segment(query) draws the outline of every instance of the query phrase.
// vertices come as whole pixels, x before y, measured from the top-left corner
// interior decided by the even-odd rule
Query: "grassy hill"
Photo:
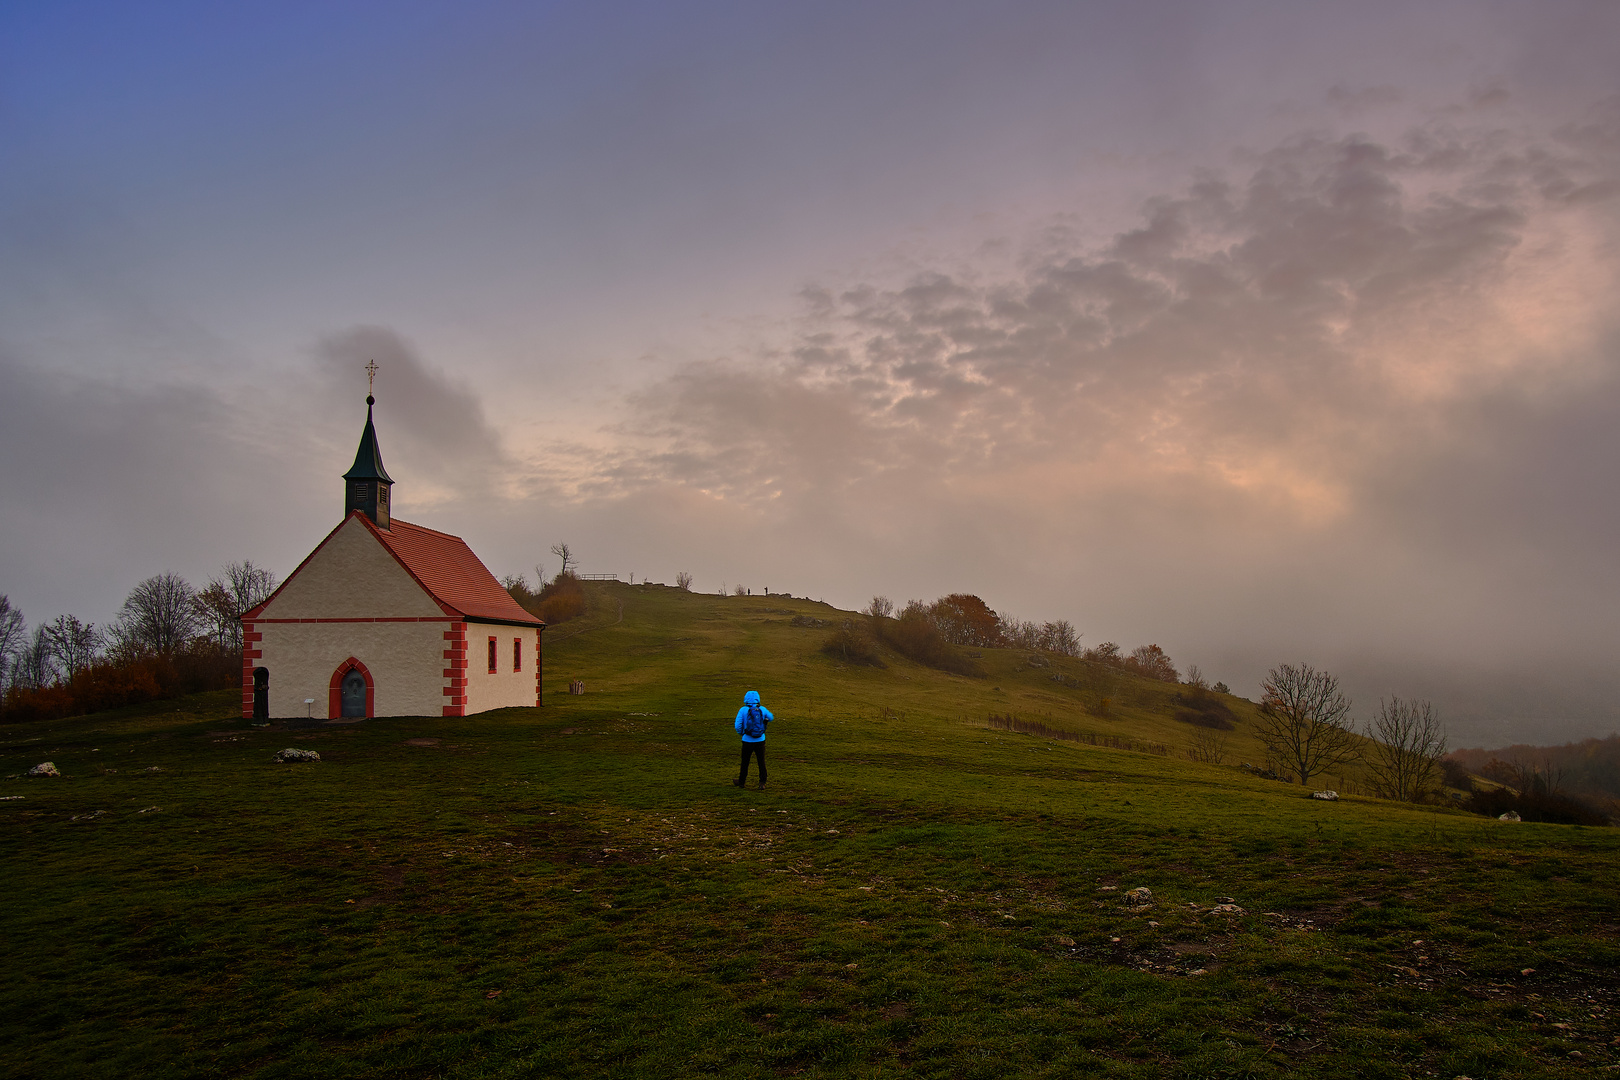
[[[237,721],[231,694],[202,696],[163,708],[0,729],[0,777],[52,759],[61,779],[0,779],[0,854],[10,885],[1,917],[10,976],[0,988],[0,1075],[207,1077],[803,1076],[1550,1077],[1616,1074],[1620,841],[1613,830],[1507,823],[1359,797],[1313,802],[1300,788],[1185,759],[1193,728],[1174,719],[1176,687],[1118,678],[1108,719],[1093,715],[1096,673],[987,649],[983,680],[947,676],[894,659],[887,669],[841,667],[817,650],[838,612],[803,600],[703,596],[623,585],[595,589],[590,614],[547,631],[547,707],[458,719],[404,718],[264,731]],[[728,720],[749,687],[775,708],[767,791],[734,789],[736,741]],[[1038,717],[1052,729],[1165,748],[1163,754],[1011,734],[985,726],[988,714]],[[273,765],[272,753],[289,746],[319,750],[319,765]],[[1253,760],[1241,701],[1230,761]]]

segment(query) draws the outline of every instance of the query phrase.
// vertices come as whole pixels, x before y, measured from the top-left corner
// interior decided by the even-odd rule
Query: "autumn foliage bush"
[[[561,573],[543,587],[529,610],[550,625],[555,625],[583,615],[586,609],[586,599],[583,585],[579,578],[569,570]]]
[[[821,647],[822,652],[845,663],[880,668],[887,667],[879,654],[876,642],[866,626],[847,619],[826,639]]]
[[[12,686],[6,693],[0,719],[10,722],[54,719],[97,712],[150,701],[165,700],[196,692],[226,689],[241,685],[241,653],[208,640],[198,640],[170,654],[127,655],[99,660],[72,678],[39,688]]]
[[[885,645],[913,661],[935,669],[961,675],[975,677],[984,674],[976,662],[949,642],[924,605],[914,600],[903,610],[898,618],[874,620],[878,635]]]

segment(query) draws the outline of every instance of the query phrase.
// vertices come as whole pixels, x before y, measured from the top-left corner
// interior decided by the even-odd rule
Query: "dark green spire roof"
[[[392,484],[392,480],[387,473],[383,465],[377,443],[372,417],[373,396],[368,395],[366,400],[368,408],[367,418],[357,451],[354,463],[343,478],[347,480],[377,480]]]

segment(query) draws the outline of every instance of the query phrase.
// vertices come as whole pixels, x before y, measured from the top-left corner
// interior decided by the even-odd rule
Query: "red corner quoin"
[[[343,680],[350,671],[358,670],[365,680],[366,688],[365,717],[370,718],[375,717],[375,691],[373,678],[364,664],[351,656],[336,668],[329,684],[329,719],[340,719],[342,714],[341,687]]]
[[[450,623],[450,629],[443,633],[446,645],[443,655],[446,665],[442,673],[448,684],[443,689],[444,696],[448,699],[442,708],[442,716],[464,716],[467,704],[467,623],[460,621]]]
[[[251,721],[253,717],[254,696],[253,675],[257,660],[262,659],[262,632],[255,632],[253,622],[244,622],[243,627],[242,718]]]

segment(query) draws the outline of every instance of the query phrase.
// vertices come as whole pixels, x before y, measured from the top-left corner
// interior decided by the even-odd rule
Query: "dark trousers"
[[[746,783],[751,754],[757,757],[759,784],[764,785],[767,779],[765,752],[765,742],[750,743],[745,741],[741,745],[741,755],[738,781],[739,785]]]

